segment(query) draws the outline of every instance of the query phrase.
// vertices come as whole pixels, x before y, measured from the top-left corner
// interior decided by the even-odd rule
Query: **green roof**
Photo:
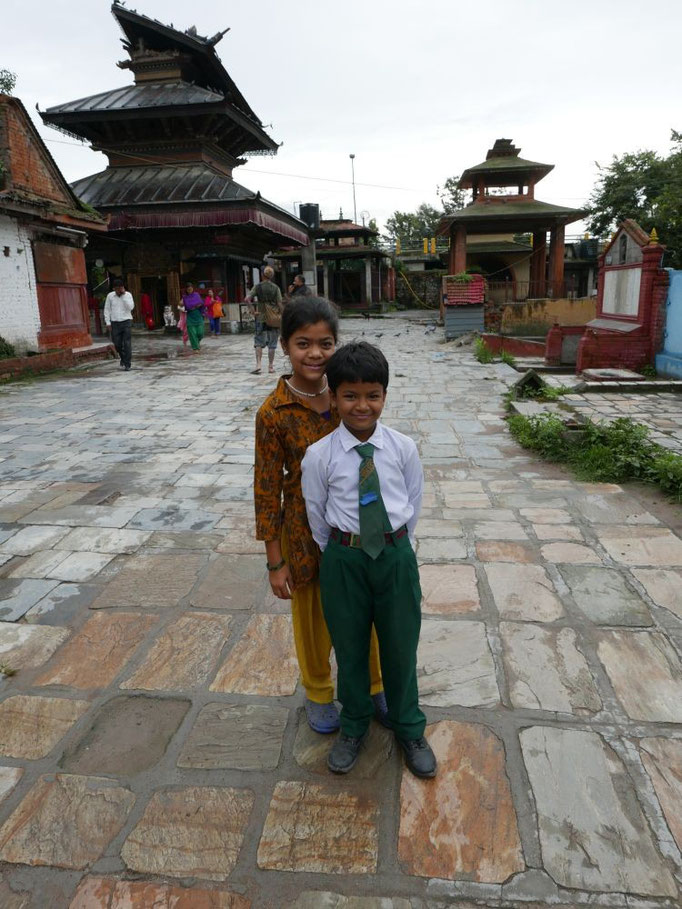
[[[492,232],[496,229],[495,225],[512,222],[519,232],[522,228],[531,229],[535,226],[538,230],[562,223],[567,224],[580,219],[587,213],[583,210],[554,205],[536,200],[519,201],[521,200],[507,201],[502,197],[491,197],[481,201],[477,201],[464,208],[442,218],[439,224],[438,233],[445,233],[452,223],[461,223],[472,227],[472,231],[488,230]],[[508,230],[513,225],[507,225]]]
[[[524,175],[535,176],[536,182],[544,177],[553,169],[554,165],[531,161],[520,157],[506,155],[508,156],[492,157],[464,171],[459,182],[460,188],[471,188],[474,176],[488,175],[496,181],[509,179],[513,183]]]

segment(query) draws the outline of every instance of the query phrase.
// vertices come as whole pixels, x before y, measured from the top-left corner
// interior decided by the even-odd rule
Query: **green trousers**
[[[377,559],[373,560],[361,550],[330,540],[322,556],[320,577],[323,611],[335,651],[338,668],[338,697],[342,705],[340,730],[347,735],[359,738],[367,729],[375,710],[370,694],[369,653],[371,628],[374,623],[379,643],[380,660],[389,719],[396,734],[404,740],[422,737],[426,719],[419,707],[416,668],[416,655],[421,623],[421,593],[417,562],[406,534],[394,543],[388,543]]]
[[[190,320],[191,313],[188,315],[186,327],[188,336],[190,341],[191,348],[195,350],[199,349],[200,343],[204,336],[204,322],[203,318],[195,320]]]

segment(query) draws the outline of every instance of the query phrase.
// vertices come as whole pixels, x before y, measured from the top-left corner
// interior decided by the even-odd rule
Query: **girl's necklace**
[[[298,389],[290,383],[288,379],[285,378],[285,382],[289,389],[296,394],[304,397],[313,398],[323,394],[328,388],[328,382],[325,375],[325,382],[324,387],[320,390],[316,392],[312,393],[306,392]]]

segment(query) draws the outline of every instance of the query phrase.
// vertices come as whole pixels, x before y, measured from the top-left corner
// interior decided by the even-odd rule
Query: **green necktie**
[[[372,559],[376,559],[383,551],[385,546],[385,533],[390,526],[381,493],[379,479],[374,462],[373,457],[375,446],[370,443],[364,443],[354,447],[362,459],[359,469],[359,520],[361,547]]]

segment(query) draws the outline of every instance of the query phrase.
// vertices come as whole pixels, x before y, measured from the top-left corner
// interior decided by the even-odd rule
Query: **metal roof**
[[[503,197],[488,197],[483,201],[477,201],[440,219],[437,234],[447,233],[450,225],[460,223],[467,225],[473,232],[496,232],[497,226],[511,222],[519,227],[531,228],[536,224],[540,230],[542,225],[567,224],[584,217],[586,211],[545,203],[535,199],[522,200],[515,199],[508,201]]]
[[[221,102],[225,100],[222,94],[180,80],[175,82],[154,82],[131,85],[90,96],[49,108],[44,112],[46,116],[59,114],[122,110],[146,109],[158,107],[213,103]]]
[[[174,165],[154,165],[130,167],[113,167],[91,176],[79,180],[72,184],[72,189],[83,201],[97,209],[126,206],[195,202],[218,202],[256,199],[257,194],[235,182],[232,178],[204,164]]]

